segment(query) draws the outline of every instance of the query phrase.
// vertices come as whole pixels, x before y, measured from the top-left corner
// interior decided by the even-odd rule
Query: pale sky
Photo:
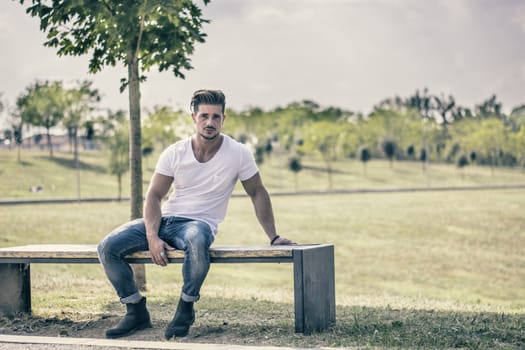
[[[471,108],[496,93],[507,113],[512,108],[525,103],[525,0],[214,0],[204,10],[205,17],[211,20],[203,29],[208,35],[206,43],[197,45],[192,60],[194,69],[186,72],[186,80],[177,79],[169,72],[157,73],[156,69],[148,73],[148,81],[142,85],[142,105],[146,110],[162,104],[187,110],[192,91],[202,88],[220,88],[226,93],[228,106],[238,109],[254,106],[270,109],[303,99],[311,99],[324,106],[335,106],[366,114],[383,98],[399,95],[405,97],[426,86],[434,94],[452,94],[460,105]],[[0,91],[11,105],[27,86],[37,80],[62,80],[67,83],[90,78],[103,95],[101,107],[128,110],[128,94],[119,94],[119,80],[127,74],[123,67],[108,67],[96,75],[88,74],[88,57],[57,57],[54,49],[42,47],[46,36],[39,30],[39,20],[28,16],[18,1],[2,0],[0,4]]]

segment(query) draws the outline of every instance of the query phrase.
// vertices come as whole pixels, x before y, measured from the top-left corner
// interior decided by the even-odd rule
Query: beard
[[[204,139],[208,141],[212,141],[216,139],[220,134],[221,133],[217,133],[211,136],[206,135],[202,133],[200,133],[200,136]]]

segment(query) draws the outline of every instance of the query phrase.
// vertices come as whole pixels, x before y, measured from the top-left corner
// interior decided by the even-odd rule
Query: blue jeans
[[[158,234],[161,239],[171,246],[179,250],[183,250],[185,254],[182,271],[183,283],[181,298],[185,301],[197,301],[200,296],[200,290],[210,266],[209,248],[214,239],[211,229],[207,223],[187,218],[170,216],[162,218]],[[131,267],[123,258],[128,255],[138,251],[148,250],[148,245],[145,226],[143,219],[137,219],[121,226],[105,237],[98,245],[98,253],[99,259],[109,280],[115,289],[122,303],[137,303],[142,297],[135,283]]]

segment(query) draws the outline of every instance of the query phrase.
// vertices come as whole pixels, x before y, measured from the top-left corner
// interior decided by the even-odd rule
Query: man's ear
[[[223,114],[223,119],[222,124],[224,124],[224,120],[225,121],[227,117],[226,114]]]
[[[193,114],[192,112],[191,117],[194,123],[196,123],[195,116],[194,112]]]

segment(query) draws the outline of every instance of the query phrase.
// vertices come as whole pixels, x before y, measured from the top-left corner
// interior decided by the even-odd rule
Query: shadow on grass
[[[22,166],[24,167],[28,167],[33,166],[33,163],[29,162],[30,161],[20,160],[17,164]]]
[[[326,168],[327,167],[303,165],[305,166],[301,169],[306,170],[313,172],[327,173],[328,172]],[[332,169],[331,173],[334,174],[352,174],[352,172],[340,170],[341,169]]]
[[[52,157],[44,156],[40,156],[39,158],[55,163],[63,167],[71,169],[75,169],[76,167],[75,161],[73,157],[69,158],[65,158],[57,156]],[[98,173],[106,173],[106,168],[102,166],[90,164],[83,162],[80,158],[79,162],[79,166],[80,170],[91,171]]]
[[[360,307],[337,307],[337,324],[326,331],[307,335],[294,333],[294,318],[293,305],[257,300],[238,300],[219,298],[204,298],[196,304],[196,321],[187,337],[179,341],[198,343],[209,343],[303,347],[375,347],[382,349],[414,347],[418,348],[513,349],[523,349],[525,345],[525,315],[482,312],[463,312]],[[103,338],[105,330],[116,324],[125,312],[123,306],[116,302],[104,306],[104,314],[90,314],[83,310],[82,314],[71,312],[61,312],[59,316],[47,318],[36,316],[21,316],[13,318],[0,318],[0,333],[33,335],[87,337]],[[176,308],[176,300],[156,299],[147,301],[154,327],[137,333],[125,339],[160,341],[166,325],[172,318]]]

